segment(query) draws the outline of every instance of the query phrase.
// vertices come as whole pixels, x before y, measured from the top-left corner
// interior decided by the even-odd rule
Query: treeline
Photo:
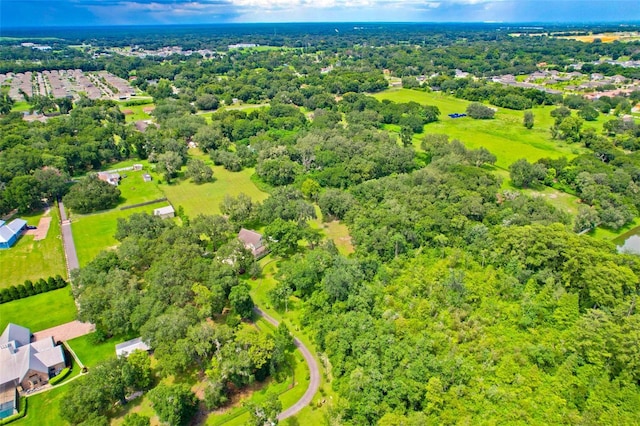
[[[116,250],[102,253],[75,274],[72,288],[79,305],[79,319],[95,323],[98,337],[138,334],[153,348],[157,365],[154,370],[162,376],[198,371],[203,374],[205,385],[204,401],[209,410],[224,405],[232,394],[255,381],[263,381],[269,376],[284,378],[291,367],[289,354],[294,348],[292,338],[285,326],[279,327],[273,334],[260,331],[240,320],[253,318],[253,305],[248,286],[238,275],[245,273],[256,276],[261,272],[253,256],[235,237],[240,225],[221,216],[199,216],[185,220],[182,227],[148,214],[134,214],[126,219],[119,219],[115,237],[121,243]],[[113,396],[79,392],[71,394],[72,405],[82,412],[80,406],[89,403],[102,407],[97,414],[107,415],[109,404],[120,399]],[[65,418],[77,418],[74,410],[64,408]],[[162,403],[154,401],[158,414],[162,413]]]
[[[428,135],[423,144],[432,162],[425,168],[405,175],[369,181],[347,190],[326,190],[318,195],[324,217],[342,217],[349,227],[357,252],[350,258],[341,257],[331,246],[295,254],[279,265],[277,286],[268,294],[274,306],[285,311],[291,294],[303,299],[303,322],[314,334],[318,347],[330,357],[335,388],[345,401],[330,415],[342,424],[453,424],[463,420],[472,423],[490,421],[538,423],[561,422],[632,422],[639,414],[637,365],[629,359],[638,339],[632,331],[640,319],[635,303],[640,287],[640,261],[633,255],[618,255],[612,244],[578,236],[568,229],[569,217],[539,199],[532,199],[510,191],[501,191],[497,178],[473,163],[480,153],[469,150],[460,143]]]
[[[42,278],[38,280],[34,283],[30,280],[25,280],[24,284],[9,286],[11,287],[0,289],[0,304],[11,302],[11,301],[20,299],[65,287],[67,283],[59,274],[54,277],[50,277],[46,280]]]
[[[303,319],[315,336],[319,349],[327,354],[331,362],[334,387],[344,401],[332,416],[343,424],[455,424],[462,420],[471,423],[485,422],[566,423],[592,422],[597,423],[634,422],[638,415],[638,374],[632,351],[638,340],[633,330],[640,319],[635,305],[640,277],[640,264],[635,256],[618,256],[611,245],[567,232],[563,226],[502,224],[485,231],[472,227],[446,245],[431,244],[419,252],[381,264],[371,258],[368,246],[359,248],[355,258],[347,259],[316,250],[281,264],[279,282],[305,301]]]
[[[582,108],[576,116],[567,107],[560,107],[550,113],[556,119],[551,129],[552,137],[572,143],[579,143],[590,151],[569,160],[563,157],[558,159],[543,158],[532,164],[522,158],[510,166],[511,181],[518,187],[529,187],[543,184],[579,196],[582,202],[574,223],[575,232],[587,231],[600,225],[612,229],[618,229],[633,221],[640,210],[640,202],[637,194],[640,190],[640,157],[638,149],[640,145],[640,132],[634,121],[618,118],[607,121],[604,125],[604,134],[599,134],[592,128],[583,128],[584,121],[581,117]]]
[[[88,171],[99,170],[106,164],[127,158],[135,153],[141,153],[143,145],[138,132],[124,125],[124,116],[112,101],[92,101],[85,99],[79,101],[68,115],[61,116],[43,123],[29,123],[23,120],[21,114],[13,113],[0,118],[0,183],[0,212],[7,212],[15,208],[23,212],[39,208],[43,199],[55,200],[67,193],[71,177]]]

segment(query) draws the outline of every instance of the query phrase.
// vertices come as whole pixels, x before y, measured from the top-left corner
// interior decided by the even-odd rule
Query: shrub
[[[29,280],[26,280],[25,283],[17,286],[13,286],[0,290],[0,304],[6,303],[34,295],[64,287],[68,284],[63,278],[58,275],[54,278],[50,277],[48,280],[40,279],[34,284]]]
[[[495,115],[495,110],[482,104],[476,102],[469,105],[466,111],[469,116],[475,119],[493,119]]]
[[[67,367],[60,371],[60,373],[49,380],[49,384],[53,386],[60,382],[65,378],[68,376],[71,371],[72,370],[68,367]]]

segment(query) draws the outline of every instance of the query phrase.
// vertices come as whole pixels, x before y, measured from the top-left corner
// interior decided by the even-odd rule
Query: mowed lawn
[[[406,89],[391,89],[373,95],[378,99],[388,99],[398,102],[414,101],[418,103],[437,106],[441,112],[440,121],[425,126],[424,133],[440,133],[449,135],[451,139],[459,139],[469,148],[485,147],[497,157],[496,166],[506,168],[520,158],[525,158],[532,162],[545,157],[556,158],[564,156],[570,159],[586,150],[577,144],[570,144],[551,139],[550,128],[553,123],[550,113],[556,106],[537,107],[532,110],[535,117],[533,129],[528,130],[522,125],[524,112],[499,108],[494,120],[476,120],[468,117],[453,119],[447,116],[451,113],[464,113],[470,102],[437,92],[423,92]],[[583,127],[593,127],[599,130],[608,117],[600,116],[597,122],[585,123]],[[423,135],[416,135],[414,140],[418,146]]]
[[[151,172],[142,170],[144,171],[132,171],[120,172],[121,176],[127,176],[122,178],[121,179],[118,188],[121,192],[121,201],[117,208],[155,200],[165,197],[162,191],[158,188],[156,176]],[[143,176],[146,172],[153,176],[153,180],[150,182],[144,182]]]
[[[141,105],[137,105],[127,106],[123,103],[119,104],[120,109],[124,114],[124,111],[129,111],[133,114],[125,114],[126,123],[129,123],[141,120],[146,120],[151,119],[151,115],[143,111],[148,108],[154,108],[155,104],[150,100],[149,104]]]
[[[153,214],[153,209],[169,205],[165,202],[123,210],[118,208],[103,212],[86,215],[72,215],[72,230],[75,244],[80,266],[84,266],[92,260],[97,254],[106,249],[111,249],[117,246],[118,242],[114,237],[117,227],[117,218],[125,218],[135,213],[145,213]]]
[[[46,239],[39,241],[34,241],[34,235],[23,235],[11,249],[0,250],[0,271],[2,271],[2,280],[0,280],[0,288],[8,287],[21,284],[27,279],[35,281],[41,278],[46,279],[50,276],[60,275],[66,279],[66,267],[60,234],[59,213],[56,206],[52,206],[48,215],[52,218]],[[44,216],[43,211],[35,214],[17,216],[26,220],[29,225],[37,226],[40,218]]]
[[[75,320],[77,314],[75,302],[72,296],[70,287],[67,286],[63,288],[17,300],[2,304],[0,304],[0,329],[3,330],[8,323],[12,322],[28,328],[33,332],[39,331]]]
[[[60,386],[45,392],[30,396],[27,400],[27,413],[25,417],[10,424],[20,426],[47,426],[68,425],[68,423],[60,417],[60,405],[64,400],[70,386]]]
[[[72,339],[67,342],[83,365],[87,367],[92,367],[103,361],[116,357],[115,349],[115,345],[128,340],[128,338],[119,336],[113,337],[99,343],[93,343],[92,339],[93,333]]]
[[[248,195],[254,201],[261,201],[267,198],[268,194],[258,189],[250,179],[254,172],[253,168],[244,169],[239,172],[229,172],[221,166],[213,166],[209,158],[201,154],[199,150],[191,150],[192,156],[201,159],[211,166],[214,172],[215,181],[198,185],[188,180],[176,180],[171,184],[163,184],[159,186],[174,207],[182,206],[186,215],[193,217],[199,214],[205,214],[209,215],[220,214],[220,205],[226,194],[236,196],[241,193]]]

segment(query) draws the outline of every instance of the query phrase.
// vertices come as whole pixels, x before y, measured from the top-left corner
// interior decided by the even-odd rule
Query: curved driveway
[[[303,396],[295,404],[288,408],[278,415],[278,420],[283,420],[296,414],[302,410],[305,407],[310,404],[320,385],[320,371],[317,363],[310,350],[298,339],[294,337],[294,344],[299,349],[308,365],[310,372],[310,380],[309,385]],[[256,306],[254,308],[254,312],[262,317],[274,326],[278,326],[279,322]]]

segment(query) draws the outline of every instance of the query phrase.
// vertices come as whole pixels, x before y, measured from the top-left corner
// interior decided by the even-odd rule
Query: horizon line
[[[640,20],[634,20],[626,21],[622,20],[610,21],[599,21],[596,20],[592,21],[285,21],[257,21],[235,22],[187,23],[119,24],[65,25],[11,26],[3,25],[4,31],[0,29],[0,37],[3,37],[6,30],[47,30],[51,29],[112,28],[135,27],[188,27],[221,26],[264,25],[297,25],[304,24],[311,25],[332,24],[336,25],[355,24],[398,24],[403,25],[414,24],[437,25],[461,25],[466,24],[496,26],[501,25],[544,25],[551,26],[558,25],[573,26],[596,25],[631,25],[640,26]]]

